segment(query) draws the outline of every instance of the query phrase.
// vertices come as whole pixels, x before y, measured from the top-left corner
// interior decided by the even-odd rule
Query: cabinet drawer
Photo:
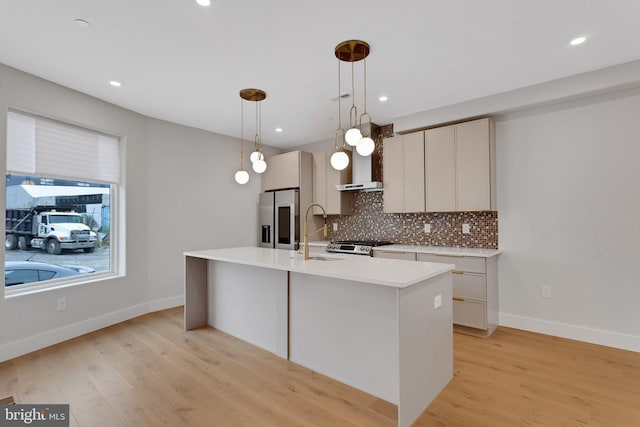
[[[453,256],[429,254],[417,253],[417,260],[419,261],[441,263],[454,264],[456,270],[467,272],[480,273],[486,273],[485,264],[485,259],[481,257],[475,257],[463,256],[459,257]]]
[[[456,324],[485,330],[487,329],[486,316],[486,307],[484,302],[482,302],[453,300],[453,323]]]
[[[416,261],[416,253],[410,252],[399,252],[385,251],[373,250],[373,257],[396,259],[409,260]]]
[[[486,301],[486,277],[484,274],[466,273],[453,273],[453,296],[481,301]]]

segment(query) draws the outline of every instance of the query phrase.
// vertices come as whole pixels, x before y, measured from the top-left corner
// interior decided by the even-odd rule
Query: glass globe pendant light
[[[352,96],[353,102],[350,111],[350,129],[347,130],[344,136],[345,143],[355,147],[357,152],[362,156],[370,156],[375,150],[375,142],[371,137],[371,118],[366,109],[366,58],[369,54],[370,50],[369,44],[360,40],[347,40],[337,45],[335,49],[335,55],[340,61],[351,62],[352,66],[351,74],[352,82]],[[354,63],[364,59],[364,111],[358,118],[355,100]],[[363,120],[366,116],[368,122],[366,126],[369,130],[367,135],[363,135]]]
[[[240,91],[240,97],[244,100],[256,102],[256,130],[254,140],[254,150],[250,155],[250,160],[252,164],[252,169],[257,173],[262,173],[266,171],[267,167],[262,151],[261,128],[261,103],[266,97],[266,92],[259,89],[251,88],[247,88]]]
[[[369,130],[367,137],[363,135],[361,139],[357,142],[356,146],[356,150],[360,155],[365,157],[370,155],[374,152],[375,148],[375,144],[371,136],[371,118],[366,109],[367,104],[366,83],[366,56],[363,60],[364,68],[364,111],[360,117],[360,123],[361,129],[363,124],[363,119],[366,115],[368,122],[367,126]]]
[[[330,160],[331,166],[336,170],[344,170],[349,164],[349,157],[345,151],[344,131],[341,125],[341,87],[340,83],[341,71],[340,60],[338,60],[338,127],[335,133],[335,152],[331,155]]]
[[[347,131],[344,136],[345,142],[351,146],[355,146],[359,142],[362,137],[361,131],[357,128],[358,123],[357,108],[355,104],[355,96],[354,73],[354,62],[352,62],[351,78],[352,84],[352,105],[350,109],[349,115],[350,123],[350,127]]]
[[[240,164],[240,169],[236,172],[234,177],[236,182],[241,185],[246,184],[249,180],[249,176],[248,172],[244,170],[244,122],[243,100],[241,97],[241,141]]]

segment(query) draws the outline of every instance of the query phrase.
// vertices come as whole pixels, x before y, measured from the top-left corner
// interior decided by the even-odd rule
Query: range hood
[[[351,159],[352,161],[352,184],[335,185],[338,191],[363,191],[367,192],[376,191],[383,191],[383,186],[382,182],[373,180],[373,169],[374,155],[368,156],[362,156],[358,154],[356,150],[353,150]]]

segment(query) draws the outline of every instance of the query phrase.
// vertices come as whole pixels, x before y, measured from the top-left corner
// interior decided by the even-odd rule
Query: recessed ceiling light
[[[582,36],[581,37],[573,38],[575,39],[571,40],[570,44],[573,46],[579,45],[585,42],[586,41],[586,37]]]
[[[275,131],[279,133],[283,131],[283,129],[279,127],[278,127],[274,129],[276,130]]]
[[[75,21],[74,21],[79,27],[84,28],[88,28],[92,25],[87,21],[82,19],[75,19]]]
[[[199,4],[201,6],[210,6],[211,3],[210,0],[196,0],[197,4]]]
[[[380,102],[386,102],[388,99],[388,97],[383,95],[384,96],[380,96],[379,99]]]
[[[109,82],[111,86],[116,87],[120,87],[122,86],[121,82],[113,80]]]

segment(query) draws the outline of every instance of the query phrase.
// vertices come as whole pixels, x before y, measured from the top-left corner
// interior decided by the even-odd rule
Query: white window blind
[[[34,174],[44,176],[61,176],[81,180],[112,183],[118,183],[120,179],[120,170],[119,139],[81,128],[41,118],[33,117],[9,111],[8,115],[7,148],[7,171],[13,173]]]

